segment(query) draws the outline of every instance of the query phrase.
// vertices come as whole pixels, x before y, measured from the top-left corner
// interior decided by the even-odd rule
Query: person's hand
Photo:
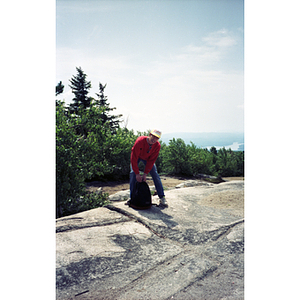
[[[138,182],[142,182],[142,176],[140,174],[136,174],[136,179]]]
[[[143,179],[141,180],[146,182],[146,178],[147,174],[143,174],[142,178]]]

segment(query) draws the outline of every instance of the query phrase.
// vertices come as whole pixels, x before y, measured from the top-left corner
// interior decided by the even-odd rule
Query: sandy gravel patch
[[[238,214],[236,215],[244,216],[244,190],[241,190],[237,191],[224,191],[212,194],[202,199],[198,202],[200,205],[217,208],[222,209],[230,209],[233,214]]]

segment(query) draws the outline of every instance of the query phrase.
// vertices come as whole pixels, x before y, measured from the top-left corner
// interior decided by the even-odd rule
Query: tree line
[[[83,70],[79,67],[76,75],[72,76],[69,85],[74,95],[71,105],[67,105],[61,100],[56,99],[56,218],[105,205],[108,201],[108,195],[86,192],[86,182],[94,180],[112,180],[129,179],[131,149],[138,136],[148,135],[150,130],[143,132],[135,132],[122,125],[121,115],[114,115],[113,111],[117,108],[111,108],[105,93],[106,85],[99,83],[99,91],[94,98],[89,95],[91,84]],[[192,176],[200,173],[217,176],[244,176],[244,151],[235,152],[224,148],[217,151],[215,147],[211,147],[210,150],[199,148],[193,143],[187,144],[181,139],[172,138],[168,145],[162,142],[159,156],[156,163],[159,174]],[[56,87],[56,97],[63,93],[64,87],[63,83],[59,82]]]

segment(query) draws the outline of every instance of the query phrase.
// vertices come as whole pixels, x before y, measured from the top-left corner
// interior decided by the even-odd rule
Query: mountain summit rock
[[[215,184],[199,185],[169,190],[165,193],[170,207],[164,209],[157,207],[158,197],[154,196],[152,200],[154,204],[149,210],[136,210],[125,205],[125,201],[113,202],[109,205],[56,220],[56,248],[57,252],[56,265],[56,281],[57,299],[205,299],[243,299],[244,291],[244,181],[231,181]]]

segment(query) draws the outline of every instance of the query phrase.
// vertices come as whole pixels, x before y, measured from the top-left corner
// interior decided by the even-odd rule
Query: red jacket
[[[138,161],[139,157],[140,158],[147,161],[144,173],[148,174],[151,170],[155,162],[158,157],[161,146],[159,142],[154,143],[151,147],[151,149],[150,150],[150,146],[147,141],[148,136],[142,136],[138,138],[137,139],[131,151],[131,162],[132,168],[135,174],[139,174]]]

